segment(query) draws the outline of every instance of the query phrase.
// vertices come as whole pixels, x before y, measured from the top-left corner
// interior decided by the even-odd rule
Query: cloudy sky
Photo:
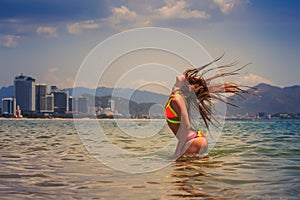
[[[70,1],[62,0],[0,0],[0,62],[1,72],[0,87],[12,85],[14,77],[21,73],[32,76],[40,83],[54,84],[62,88],[73,86],[75,76],[83,60],[96,45],[113,35],[133,28],[152,27],[160,27],[175,30],[183,33],[194,39],[205,48],[212,57],[217,57],[225,53],[224,63],[238,60],[240,64],[252,63],[241,76],[239,81],[252,85],[263,82],[283,87],[293,85],[300,85],[299,75],[300,71],[300,1],[294,0],[283,0],[279,1],[267,0],[162,0],[74,0]]]

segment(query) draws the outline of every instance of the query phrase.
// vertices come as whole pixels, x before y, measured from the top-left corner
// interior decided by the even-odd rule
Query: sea
[[[164,199],[300,199],[300,120],[272,120],[226,121],[221,134],[214,148],[204,157],[191,156],[181,158],[175,161],[163,162],[154,169],[147,166],[150,162],[146,159],[141,163],[130,166],[130,170],[121,166],[132,158],[122,156],[117,166],[113,165],[108,161],[97,157],[85,143],[73,120],[46,120],[0,120],[0,199],[121,199],[141,199],[145,200]],[[133,136],[119,134],[121,129],[114,120],[98,120],[102,130],[108,130],[106,136],[114,147],[132,152],[133,157],[138,157],[137,152],[148,151],[152,152],[166,145],[172,138],[170,131],[166,125],[156,131],[157,137],[150,135],[142,138],[142,134]],[[107,152],[105,149],[99,153],[117,162],[121,154]],[[134,125],[140,127],[149,126],[149,120],[134,120]],[[97,142],[101,151],[103,141],[99,140]],[[158,127],[164,122],[157,120]],[[133,123],[124,121],[125,124]],[[135,168],[141,170],[135,172]],[[85,120],[87,124],[90,120]]]

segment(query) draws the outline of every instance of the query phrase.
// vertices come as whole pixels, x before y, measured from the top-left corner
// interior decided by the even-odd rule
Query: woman
[[[200,155],[206,152],[208,148],[208,142],[206,137],[200,130],[196,130],[191,124],[192,120],[190,111],[197,109],[208,131],[210,124],[217,125],[217,123],[213,117],[212,101],[219,101],[232,105],[225,101],[222,95],[224,93],[249,93],[238,86],[238,85],[231,82],[227,82],[222,84],[211,83],[218,78],[237,74],[237,71],[243,68],[228,72],[223,70],[234,65],[233,64],[207,69],[206,68],[213,63],[221,59],[223,55],[210,63],[199,68],[194,68],[186,70],[181,76],[176,77],[176,81],[172,89],[172,92],[165,106],[165,116],[169,127],[178,139],[178,143],[174,154],[174,158],[178,158],[185,154],[198,154]],[[204,78],[204,75],[216,69],[220,69],[220,72],[208,78]]]

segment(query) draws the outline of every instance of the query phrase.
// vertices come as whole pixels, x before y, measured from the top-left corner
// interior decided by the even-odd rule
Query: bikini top
[[[164,110],[164,113],[167,121],[174,124],[180,124],[180,120],[177,120],[173,118],[177,118],[179,117],[175,110],[173,109],[171,105],[171,100],[172,102],[171,98],[170,98],[167,103]],[[176,96],[178,96],[178,95],[184,98],[186,104],[187,104],[186,99],[179,93],[173,94]]]

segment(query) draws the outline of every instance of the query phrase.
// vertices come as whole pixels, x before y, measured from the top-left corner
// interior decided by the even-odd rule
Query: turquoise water
[[[77,133],[72,120],[57,121],[53,120],[2,120],[0,124],[0,134],[1,138],[0,145],[1,154],[0,159],[0,191],[1,199],[153,199],[300,199],[300,121],[229,121],[225,123],[223,133],[214,148],[205,159],[183,158],[161,169],[152,172],[136,174],[122,172],[109,168],[96,159],[86,150]],[[110,119],[101,122],[104,126],[116,128],[109,137],[114,143],[122,147],[136,151],[148,149],[152,150],[161,144],[165,144],[171,137],[168,129],[164,127],[157,139],[148,140],[144,147],[136,138],[120,137],[116,134],[118,128]],[[137,122],[140,127],[149,122],[142,120]]]

